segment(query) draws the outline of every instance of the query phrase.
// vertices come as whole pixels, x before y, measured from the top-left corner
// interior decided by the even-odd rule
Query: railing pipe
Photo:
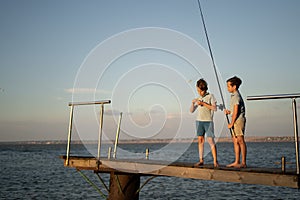
[[[269,95],[265,95],[253,96],[249,96],[248,95],[247,100],[262,100],[277,99],[281,99],[292,98],[290,99],[296,98],[300,98],[300,93],[296,93],[298,94],[285,94]]]
[[[108,150],[108,159],[112,158],[111,157],[111,153],[112,147],[109,147]]]
[[[69,163],[70,150],[71,138],[72,131],[73,117],[74,106],[89,105],[96,105],[100,104],[101,105],[100,110],[99,128],[98,145],[98,160],[100,159],[101,151],[100,153],[101,147],[102,134],[103,124],[104,104],[110,104],[111,102],[111,100],[103,100],[99,101],[81,102],[71,102],[68,104],[71,108],[70,113],[69,127],[68,138],[67,146],[66,159],[66,163],[65,163],[68,167]]]
[[[296,157],[297,173],[299,176],[299,170],[300,172],[299,166],[300,168],[299,163],[299,147],[298,136],[298,132],[297,115],[296,98],[293,98],[292,102],[293,106],[293,119],[294,129],[295,145]]]
[[[68,166],[69,164],[70,149],[71,137],[72,131],[73,115],[74,106],[72,104],[70,111],[70,119],[69,124],[68,137],[67,148],[66,157],[66,161],[65,165]]]
[[[105,104],[101,104],[100,111],[99,123],[99,127],[98,142],[98,157],[97,155],[98,160],[100,160],[101,152],[101,145],[102,137],[103,121],[104,105]]]
[[[101,100],[103,101],[98,101],[84,102],[71,102],[70,101],[69,106],[74,106],[85,105],[89,105],[104,104],[109,104],[112,102],[109,100]]]
[[[299,147],[298,132],[297,115],[297,111],[296,98],[300,98],[300,93],[295,93],[297,94],[286,94],[268,95],[253,96],[249,96],[248,95],[247,100],[261,100],[280,99],[285,99],[289,98],[292,99],[293,116],[294,134],[295,145],[296,163],[296,168],[298,176],[300,172],[299,153]]]
[[[121,111],[119,118],[117,132],[116,134],[114,147],[113,158],[116,159],[117,147],[119,138],[121,123],[122,117],[122,113]]]

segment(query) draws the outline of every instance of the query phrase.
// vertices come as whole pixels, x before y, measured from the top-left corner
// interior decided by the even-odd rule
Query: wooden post
[[[136,174],[128,174],[111,172],[110,175],[110,187],[109,193],[108,200],[138,200],[139,198],[139,193],[137,193],[138,190],[140,186],[140,175]]]
[[[282,156],[281,161],[281,168],[283,173],[285,173],[286,169],[286,161],[284,156]]]
[[[108,150],[108,159],[112,158],[111,157],[111,153],[112,147],[109,147]]]
[[[148,161],[149,157],[149,148],[146,148],[146,158]]]

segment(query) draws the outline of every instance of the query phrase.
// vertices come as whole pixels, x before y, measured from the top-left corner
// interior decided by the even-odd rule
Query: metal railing
[[[293,117],[294,132],[295,144],[296,163],[297,173],[299,176],[299,170],[300,172],[299,165],[299,148],[298,133],[297,114],[296,98],[300,98],[300,94],[298,93],[296,94],[286,94],[268,95],[253,96],[249,96],[248,95],[247,100],[251,101],[254,100],[262,100],[281,99],[292,99]]]
[[[103,127],[103,120],[104,108],[104,104],[109,104],[112,102],[109,100],[101,100],[103,101],[85,102],[72,102],[68,104],[71,108],[70,109],[70,117],[69,124],[68,137],[67,148],[66,157],[66,161],[65,165],[69,165],[70,147],[72,131],[73,121],[73,116],[74,108],[75,106],[90,105],[95,105],[99,104],[100,106],[100,110],[99,125],[98,144],[98,154],[97,159],[100,160],[101,150],[102,131]]]

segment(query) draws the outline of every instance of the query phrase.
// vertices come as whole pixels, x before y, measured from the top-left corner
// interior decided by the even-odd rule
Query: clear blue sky
[[[68,102],[72,101],[72,89],[76,80],[80,67],[91,51],[102,42],[116,34],[136,28],[157,27],[174,30],[188,36],[207,49],[205,38],[196,0],[152,0],[109,1],[91,0],[87,1],[73,0],[25,0],[0,0],[0,133],[0,141],[66,139],[67,135],[69,111]],[[299,93],[300,56],[300,0],[254,0],[250,1],[230,0],[201,0],[215,59],[223,81],[234,75],[240,76],[243,81],[241,92],[244,98],[249,95],[288,93]],[[290,99],[266,102],[247,102],[247,135],[271,135],[293,135],[291,105]],[[175,94],[185,95],[180,86],[176,92],[163,96],[154,88],[143,86],[150,98],[145,97],[141,90],[136,90],[131,100],[138,102],[143,98],[149,99],[143,104],[130,104],[131,110],[120,110],[126,113],[124,123],[128,117],[141,119],[141,113],[146,113],[150,107],[155,115],[155,110],[172,109],[172,114],[167,114],[169,120],[165,125],[165,132],[172,131],[177,122],[174,116],[179,112],[177,104],[181,105],[183,114],[192,126],[184,123],[182,130],[187,137],[194,137],[193,115],[188,116],[190,101],[194,96],[187,92],[188,103],[176,101]],[[188,70],[174,66],[184,66],[184,62],[176,57],[155,51],[133,56],[127,70],[133,69],[137,65],[147,64],[151,62],[159,63],[160,60],[168,60],[168,65],[187,74]],[[99,83],[96,95],[96,99],[113,98],[112,88],[105,88]],[[162,102],[171,97],[170,108],[162,108],[151,104],[151,97],[158,94]],[[130,55],[122,60],[114,62],[115,70],[111,73],[116,75],[121,64],[128,63]],[[141,127],[148,120],[147,112],[143,121],[139,121]],[[198,77],[190,77],[192,86]],[[82,100],[88,91],[81,91]],[[114,127],[115,123],[107,126]],[[139,74],[141,78],[146,74]],[[167,133],[162,137],[169,137]]]

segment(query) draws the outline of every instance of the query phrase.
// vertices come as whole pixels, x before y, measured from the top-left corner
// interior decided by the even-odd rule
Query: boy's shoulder
[[[214,94],[210,93],[209,94],[211,98],[215,98]]]
[[[210,98],[214,98],[214,95],[211,93],[207,93],[204,97]]]
[[[215,101],[216,100],[214,95],[212,93],[208,93],[206,96],[207,99],[210,99],[210,101]]]
[[[240,90],[237,90],[235,91],[230,95],[236,97],[241,97],[241,95],[239,91]]]
[[[231,93],[231,97],[230,100],[231,98],[231,103],[235,103],[234,104],[238,102],[240,102],[238,101],[242,98],[241,97],[238,91],[234,91],[236,92]]]

